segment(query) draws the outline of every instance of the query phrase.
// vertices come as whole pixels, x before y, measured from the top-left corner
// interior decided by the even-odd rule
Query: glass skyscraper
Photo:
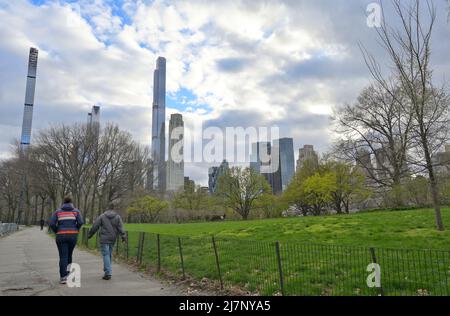
[[[22,125],[21,146],[21,151],[26,151],[29,145],[30,145],[33,113],[36,79],[37,72],[38,54],[38,50],[35,48],[30,48],[29,56],[28,69],[26,88],[24,108],[23,121]]]
[[[283,138],[275,141],[274,140],[273,147],[270,142],[261,142],[252,144],[252,152],[250,166],[251,168],[262,175],[270,185],[274,194],[280,194],[287,189],[295,174],[295,163],[293,143],[293,138]]]
[[[279,152],[279,165],[277,170],[274,170],[273,179],[274,184],[273,189],[274,193],[278,194],[286,190],[293,178],[295,173],[295,161],[293,143],[293,138],[281,138],[283,139],[275,140],[274,143],[273,150]]]
[[[153,169],[153,177],[152,175],[153,182],[152,186],[154,191],[164,192],[166,188],[165,154],[165,124],[166,106],[165,102],[166,92],[166,59],[160,56],[157,60],[156,68],[154,72],[153,101],[152,126],[152,151]]]

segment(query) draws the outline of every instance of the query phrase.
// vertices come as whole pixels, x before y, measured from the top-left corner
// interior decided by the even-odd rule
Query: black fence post
[[[137,256],[136,260],[139,265],[141,264],[141,253],[142,237],[143,233],[141,231],[138,236],[137,254]]]
[[[119,241],[120,243],[119,235],[116,239],[116,254],[118,257],[119,253]]]
[[[145,234],[143,231],[141,234],[140,232],[141,236],[140,250],[140,254],[139,263],[141,265],[143,261],[144,253]]]
[[[370,247],[370,251],[372,258],[372,260],[374,264],[377,264],[377,260],[375,250],[376,249],[372,247],[371,249]],[[380,279],[379,282],[380,280],[380,284],[379,291],[381,296],[384,296],[384,292],[383,288],[381,284],[381,270],[380,272],[380,276],[379,274]],[[378,277],[378,275],[375,276]]]
[[[157,272],[159,273],[161,269],[161,256],[160,239],[160,234],[157,234]]]
[[[217,269],[219,277],[221,287],[222,291],[224,287],[221,272],[219,258],[216,244],[214,236],[212,236],[212,242],[215,255]]]
[[[182,247],[181,239],[182,238],[178,237],[178,241],[180,257],[180,262],[182,271],[183,279],[187,278],[185,276],[184,260],[183,256]]]
[[[283,275],[282,264],[280,250],[280,245],[278,241],[277,241],[275,245],[276,247],[276,251],[278,266],[280,283],[281,293],[284,297],[285,295],[284,282]]]
[[[126,231],[126,258],[128,261],[129,257],[129,240],[128,235],[129,237],[128,231]]]

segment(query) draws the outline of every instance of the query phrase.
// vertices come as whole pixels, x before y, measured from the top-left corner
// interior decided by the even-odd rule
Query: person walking
[[[45,223],[44,219],[41,219],[40,222],[40,228],[42,232],[45,224]]]
[[[119,214],[115,210],[114,212],[115,207],[113,203],[111,203],[106,211],[98,217],[91,228],[88,233],[89,240],[100,228],[100,240],[101,250],[103,258],[104,269],[104,273],[103,280],[110,280],[112,276],[112,254],[114,249],[114,245],[120,235],[124,243],[126,240],[126,232],[124,231],[123,222]]]
[[[49,226],[56,235],[56,242],[59,254],[59,262],[60,284],[66,284],[68,273],[67,269],[70,264],[72,264],[72,255],[76,245],[79,231],[84,223],[81,213],[78,209],[76,209],[72,203],[72,198],[68,196],[64,198],[63,204],[60,209],[53,214],[50,220]]]

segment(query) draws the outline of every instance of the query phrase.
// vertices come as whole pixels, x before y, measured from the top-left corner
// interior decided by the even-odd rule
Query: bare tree
[[[443,231],[444,227],[442,220],[438,188],[432,156],[448,139],[448,129],[449,125],[448,112],[449,102],[448,97],[443,88],[439,88],[434,85],[430,60],[431,56],[431,40],[436,17],[436,8],[430,1],[418,0],[410,1],[407,5],[399,0],[393,0],[392,4],[395,12],[400,22],[400,27],[395,27],[387,24],[384,18],[382,25],[377,30],[379,42],[388,55],[396,79],[407,100],[403,105],[402,110],[412,117],[411,134],[416,149],[412,164],[424,168],[428,175],[435,212],[435,218],[437,229]],[[363,48],[364,57],[374,79],[388,94],[395,95],[384,77],[380,65],[374,56],[369,53]]]
[[[343,158],[350,162],[356,162],[371,181],[367,182],[382,188],[386,187],[391,188],[399,186],[404,178],[411,174],[407,166],[408,152],[412,145],[412,135],[411,135],[413,116],[404,112],[404,105],[408,100],[393,79],[382,84],[375,83],[363,90],[355,104],[345,106],[337,110],[333,117],[336,132],[341,135],[341,139],[335,147],[334,152],[339,158]],[[374,157],[375,164],[371,162]],[[384,87],[389,87],[388,92]]]
[[[264,193],[268,193],[270,190],[268,183],[262,176],[258,174],[251,168],[247,168],[243,169],[238,167],[233,167],[226,172],[223,176],[219,177],[218,182],[218,187],[217,192],[218,196],[222,197],[226,207],[229,207],[237,213],[245,220],[247,220],[251,211],[254,207],[254,203],[263,196]]]

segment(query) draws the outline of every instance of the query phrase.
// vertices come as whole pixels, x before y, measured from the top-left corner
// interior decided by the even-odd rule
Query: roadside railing
[[[216,281],[221,288],[236,286],[251,293],[263,295],[342,296],[448,296],[450,292],[450,251],[366,248],[332,245],[318,245],[293,242],[271,242],[215,237],[196,237],[176,236],[128,231],[127,243],[117,242],[114,254],[153,272],[163,272],[183,278],[188,276],[197,280],[208,279]],[[97,248],[99,244],[98,235],[87,241],[87,229],[83,228],[80,243],[91,249]]]
[[[3,236],[10,233],[17,231],[19,228],[19,226],[17,224],[13,223],[1,223],[0,226],[0,236]]]

